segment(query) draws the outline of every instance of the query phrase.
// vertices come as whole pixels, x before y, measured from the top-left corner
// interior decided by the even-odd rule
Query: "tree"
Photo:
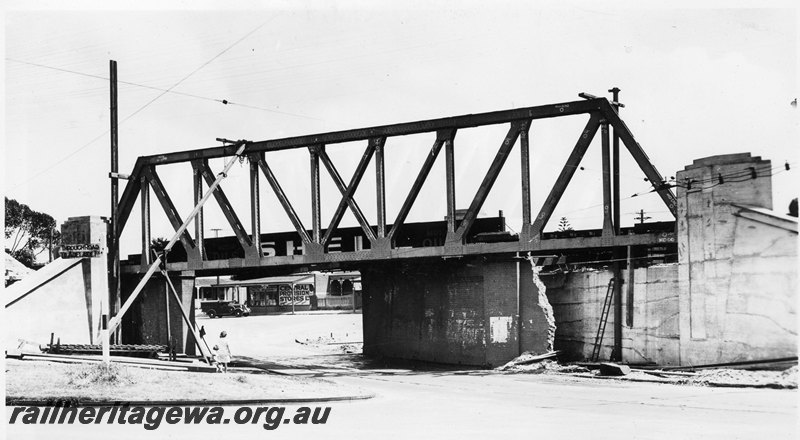
[[[559,232],[572,231],[573,229],[570,224],[566,217],[561,217],[560,222],[559,220],[558,230]]]
[[[159,237],[151,240],[151,242],[150,246],[152,250],[153,251],[157,253],[161,253],[166,247],[169,242],[169,240],[165,238],[161,237]]]
[[[60,233],[56,228],[56,221],[48,214],[31,209],[28,205],[22,204],[13,199],[5,198],[5,227],[4,231],[7,247],[7,252],[30,267],[35,264],[36,258],[39,254],[60,242]]]

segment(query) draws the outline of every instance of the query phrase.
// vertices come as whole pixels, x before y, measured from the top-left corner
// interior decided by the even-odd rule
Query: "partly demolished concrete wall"
[[[630,362],[653,362],[666,365],[677,364],[679,344],[678,322],[679,304],[678,277],[677,265],[662,265],[635,269],[632,326],[625,325],[630,321],[623,315],[623,360]],[[609,282],[613,276],[613,272],[608,270],[586,270],[588,271],[541,275],[542,280],[547,287],[547,296],[555,311],[556,327],[555,349],[562,351],[565,359],[579,360],[588,359],[592,352],[600,320],[601,313]],[[613,348],[614,315],[609,313],[599,359],[609,359]],[[623,311],[628,310],[627,297],[623,295]],[[627,271],[623,271],[623,279],[628,279]],[[623,293],[628,288],[623,284]]]

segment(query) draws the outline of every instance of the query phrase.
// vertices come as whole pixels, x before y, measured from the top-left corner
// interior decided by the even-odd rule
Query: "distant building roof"
[[[229,277],[221,278],[218,283],[216,277],[198,278],[195,283],[196,287],[217,287],[215,286],[225,287],[257,285],[272,284],[289,284],[314,283],[314,274],[299,274],[297,275],[268,277],[244,280],[233,280]]]

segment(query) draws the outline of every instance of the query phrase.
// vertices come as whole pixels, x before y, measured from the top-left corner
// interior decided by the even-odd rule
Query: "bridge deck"
[[[428,258],[455,258],[467,256],[514,254],[518,253],[535,255],[552,254],[557,252],[584,251],[588,249],[597,249],[632,246],[655,246],[676,243],[675,233],[671,231],[663,231],[611,236],[581,236],[565,238],[544,238],[540,240],[522,242],[518,240],[488,243],[473,243],[458,245],[367,249],[356,251],[299,255],[272,256],[262,257],[258,260],[243,258],[229,258],[214,260],[172,262],[167,264],[168,271],[194,271],[198,276],[225,273],[231,274],[260,268],[266,271],[272,269],[291,270],[320,270],[336,268],[346,264],[352,265],[389,260],[406,260]],[[147,267],[137,264],[123,264],[121,272],[129,274],[144,273]],[[576,235],[594,231],[575,231]]]

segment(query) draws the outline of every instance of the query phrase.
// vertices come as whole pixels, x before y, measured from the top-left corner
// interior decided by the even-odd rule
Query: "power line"
[[[271,109],[243,103],[235,102],[225,99],[221,99],[189,93],[173,90],[174,86],[168,89],[136,83],[128,81],[118,80],[117,83],[163,92],[159,97],[166,93],[189,97],[198,99],[220,103],[225,105],[238,106],[278,114],[293,116],[301,118],[319,121],[323,121],[323,119],[294,113]],[[96,75],[42,64],[29,62],[10,58],[4,58],[8,61],[67,73],[108,81],[110,79],[100,75]]]
[[[218,58],[223,54],[248,37],[260,29],[275,17],[263,23],[227,47],[208,61],[204,63],[154,98],[139,108],[119,122],[118,126],[130,119],[134,116],[142,111],[161,97],[179,85],[194,74]],[[103,137],[110,132],[110,128],[101,134],[82,146],[68,154],[56,162],[29,177],[28,179],[10,188],[12,189],[17,188],[30,182],[39,176],[57,166]]]

